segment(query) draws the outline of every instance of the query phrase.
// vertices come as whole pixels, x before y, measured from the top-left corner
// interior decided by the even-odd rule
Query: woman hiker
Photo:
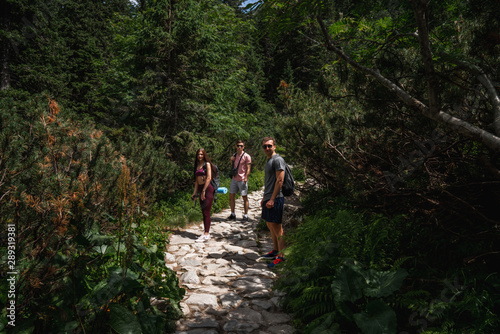
[[[210,182],[212,178],[212,171],[215,170],[206,152],[203,148],[197,149],[194,165],[194,190],[191,198],[194,199],[199,196],[201,209],[203,215],[204,233],[195,242],[204,242],[210,240],[210,234],[209,234],[211,222],[210,214],[214,198],[214,190]]]

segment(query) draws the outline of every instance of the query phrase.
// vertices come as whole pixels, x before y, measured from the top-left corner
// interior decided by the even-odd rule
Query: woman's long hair
[[[204,159],[204,160],[206,163],[210,163],[211,167],[211,179],[215,178],[213,176],[213,174],[215,169],[213,164],[212,164],[208,155],[204,149],[203,148],[199,148],[196,153],[194,162],[193,173],[194,176],[197,168],[198,158],[197,159],[199,152],[203,153]]]

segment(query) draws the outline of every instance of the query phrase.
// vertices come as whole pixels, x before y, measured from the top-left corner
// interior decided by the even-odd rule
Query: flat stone
[[[214,284],[217,285],[226,285],[230,280],[229,278],[225,277],[208,276],[203,280],[203,284],[206,285]]]
[[[221,265],[221,266],[226,265],[227,265],[231,262],[225,259],[219,258],[215,260],[215,263]]]
[[[250,253],[245,253],[244,255],[247,259],[257,261],[255,260],[259,259],[260,255],[258,253],[254,252]]]
[[[191,305],[197,305],[203,307],[209,307],[218,308],[219,306],[217,301],[217,297],[215,295],[207,294],[191,294],[185,302],[186,304]]]
[[[201,266],[202,262],[199,259],[191,257],[190,258],[186,258],[181,261],[180,262],[179,264],[183,267],[196,267]]]
[[[226,251],[233,253],[237,253],[245,250],[241,247],[236,246],[229,244],[227,244],[223,246]]]
[[[231,270],[232,269],[238,272],[239,273],[245,272],[244,271],[244,267],[243,269],[240,265],[236,264],[231,264],[230,268],[231,266]]]
[[[223,256],[227,255],[227,252],[223,251],[219,251],[217,252],[210,252],[208,255],[208,256],[214,258],[218,258],[216,259],[220,258],[225,257]]]
[[[259,291],[248,293],[243,295],[244,298],[255,299],[259,299],[266,298],[270,297],[271,293],[270,291],[266,290],[261,290],[263,291]]]
[[[206,243],[198,243],[194,242],[196,243],[192,243],[190,247],[198,253],[204,250],[205,248]]]
[[[227,223],[223,222],[222,223],[218,223],[216,226],[217,230],[226,231],[224,230],[229,230],[231,227],[231,225]]]
[[[228,292],[228,288],[230,288],[226,285],[205,285],[207,286],[203,286],[198,289],[198,292],[203,293],[207,293],[219,296]]]
[[[262,311],[262,315],[265,322],[272,326],[275,325],[287,323],[291,321],[291,317],[289,315],[282,313],[271,313],[266,311]]]
[[[235,270],[223,268],[221,269],[217,269],[216,272],[216,276],[225,277],[235,277],[239,276],[238,272],[235,271]]]
[[[171,253],[177,258],[181,258],[189,253],[187,252],[189,251],[183,250],[178,250],[178,251]]]
[[[264,270],[253,268],[247,268],[243,273],[243,275],[248,276],[265,276],[266,272],[262,271]]]
[[[199,288],[199,284],[187,284],[183,283],[182,285],[188,289],[189,290],[194,290]]]
[[[170,252],[174,252],[178,250],[179,248],[179,246],[175,245],[168,245],[168,251]]]
[[[261,284],[259,284],[247,281],[242,280],[238,280],[232,283],[232,287],[239,291],[250,293],[263,290],[265,287]]]
[[[177,245],[189,243],[193,243],[194,240],[190,238],[184,237],[180,235],[176,234],[172,234],[171,236],[170,234],[169,243],[171,245]]]
[[[222,317],[227,315],[229,311],[227,310],[229,309],[225,308],[218,310],[214,309],[210,307],[205,310],[205,312],[206,314],[213,315],[217,317]]]
[[[281,307],[281,297],[273,297],[268,300],[273,303],[276,307]]]
[[[206,318],[205,316],[205,318],[198,320],[194,322],[188,322],[186,325],[191,328],[214,328],[218,329],[219,327],[219,323],[214,319]]]
[[[210,263],[205,265],[200,269],[200,275],[205,276],[211,276],[215,275],[216,269],[217,269],[221,266],[219,265],[214,263]]]
[[[228,314],[228,319],[233,320],[255,323],[261,324],[263,320],[263,319],[262,315],[258,312],[252,309],[248,308],[238,308]]]
[[[260,327],[258,324],[253,323],[249,323],[239,322],[235,320],[229,320],[223,327],[223,329],[227,332],[246,333],[250,333]]]
[[[227,293],[220,296],[220,300],[223,307],[228,307],[232,308],[236,307],[241,303],[243,299],[237,294],[232,292],[228,293]]]
[[[249,276],[247,277],[242,277],[238,279],[232,283],[232,287],[236,288],[236,289],[245,291],[246,292],[253,292],[270,289],[273,281],[269,279],[264,279],[254,276]]]
[[[188,284],[199,284],[200,282],[200,280],[196,272],[197,271],[188,271],[182,275],[180,279],[183,283]]]
[[[174,262],[176,261],[176,257],[171,253],[167,252],[164,252],[164,256],[165,262]]]
[[[252,303],[254,306],[261,310],[267,310],[271,309],[274,305],[274,304],[267,300],[253,300]]]
[[[254,240],[243,240],[239,242],[238,241],[237,246],[238,246],[246,248],[251,247],[257,247],[258,245],[256,241]]]
[[[172,270],[175,271],[175,268],[179,265],[176,263],[167,263],[166,266],[167,268]]]
[[[213,241],[209,244],[204,243],[209,246],[205,247],[208,252],[217,251],[223,248],[226,243],[227,242],[217,242],[211,239]]]
[[[238,281],[246,281],[260,284],[265,285],[269,285],[273,283],[273,280],[267,278],[263,278],[255,276],[243,276],[238,278]]]

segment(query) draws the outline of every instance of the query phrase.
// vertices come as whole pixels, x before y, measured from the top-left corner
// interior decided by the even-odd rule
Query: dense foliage
[[[241,0],[141,0],[137,1],[7,0],[0,3],[0,206],[2,273],[8,271],[8,231],[15,229],[16,289],[17,325],[12,332],[172,332],[183,293],[173,272],[165,268],[162,255],[170,230],[201,219],[198,206],[190,200],[194,152],[203,146],[221,171],[221,185],[228,187],[227,173],[235,139],[243,139],[254,161],[250,189],[261,188],[265,158],[260,147],[262,136],[275,135],[279,152],[304,178],[303,224],[288,233],[287,258],[277,285],[287,293],[283,305],[293,316],[299,332],[324,333],[489,333],[498,328],[500,285],[497,266],[500,243],[498,205],[499,201],[500,71],[499,0],[434,1],[408,0],[353,1],[349,0],[261,0],[242,8]],[[10,283],[2,279],[0,301],[5,304]],[[8,319],[5,307],[1,314],[0,329],[4,331]],[[215,211],[227,206],[227,197],[220,196]]]
[[[493,314],[498,314],[499,279],[496,266],[499,246],[498,216],[498,151],[485,138],[491,135],[497,142],[498,97],[499,43],[492,40],[492,29],[500,23],[487,14],[473,15],[479,1],[445,1],[438,3],[422,1],[306,1],[269,1],[259,8],[273,28],[269,32],[270,40],[279,45],[288,45],[286,51],[292,65],[299,45],[308,49],[308,57],[324,60],[313,80],[305,78],[301,65],[287,69],[288,76],[281,76],[277,106],[282,118],[277,120],[278,142],[283,146],[289,160],[305,168],[307,174],[324,190],[305,203],[306,221],[289,239],[288,258],[280,285],[287,293],[285,308],[296,315],[296,323],[307,332],[332,332],[393,333],[397,331],[439,333],[462,332],[491,333],[499,326]],[[358,297],[347,302],[336,293],[338,279],[345,274],[347,264],[352,280],[372,284],[374,279],[365,270],[388,271],[402,267],[409,272],[400,289],[383,300],[393,311],[378,302],[376,308],[360,286]],[[429,114],[433,110],[460,124],[461,130]],[[371,317],[379,320],[380,327],[372,326],[362,312],[381,311]],[[367,215],[363,218],[353,215],[339,217],[340,209]],[[363,247],[366,243],[377,245],[368,259]],[[464,128],[480,130],[484,138],[464,132]],[[497,1],[485,2],[488,11],[499,6]],[[342,206],[329,209],[340,197]],[[377,234],[368,233],[367,227],[376,228]],[[389,237],[390,246],[380,242]],[[301,40],[292,40],[293,36],[302,36]],[[357,261],[354,268],[348,258]],[[377,219],[379,213],[388,218]],[[425,26],[420,25],[423,14]]]
[[[10,258],[15,256],[16,327],[7,326],[7,309],[2,310],[1,330],[10,327],[13,332],[103,332],[107,331],[157,333],[174,331],[174,321],[181,316],[179,303],[183,296],[175,274],[164,266],[163,256],[170,229],[200,219],[199,207],[184,197],[192,188],[192,166],[196,150],[203,145],[224,173],[236,138],[248,139],[248,150],[253,151],[263,130],[258,124],[261,111],[270,109],[260,96],[259,57],[251,47],[253,27],[231,7],[215,1],[141,1],[136,6],[127,1],[40,1],[2,1],[1,54],[0,186],[2,273],[7,272]],[[12,298],[3,293],[11,287],[7,280],[2,280],[2,305],[7,305]],[[218,210],[228,203],[222,196],[213,209]],[[260,187],[261,175],[256,172],[252,179]],[[10,230],[15,230],[13,241],[7,238]],[[3,245],[16,245],[9,253]]]
[[[163,254],[166,237],[165,230],[144,219],[148,202],[152,200],[160,184],[152,183],[150,177],[160,181],[172,179],[175,169],[167,160],[159,167],[154,155],[144,157],[142,150],[155,151],[145,143],[132,142],[128,149],[118,147],[91,123],[84,124],[66,119],[67,114],[51,99],[40,97],[23,104],[7,99],[2,103],[1,118],[2,229],[15,226],[15,270],[3,263],[2,272],[18,271],[16,303],[17,325],[14,332],[31,331],[38,333],[81,329],[99,332],[104,328],[117,326],[125,318],[143,328],[171,328],[181,313],[178,305],[184,293],[178,286],[175,274],[163,265]],[[162,301],[163,312],[149,302],[151,298]],[[7,291],[7,283],[4,279],[1,290]],[[6,243],[7,233],[2,233],[2,243]],[[7,295],[2,295],[2,303],[7,304]],[[2,321],[7,320],[4,308]],[[141,177],[142,172],[149,176]]]

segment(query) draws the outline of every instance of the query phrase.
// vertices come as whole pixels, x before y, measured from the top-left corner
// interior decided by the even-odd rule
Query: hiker
[[[270,231],[273,244],[273,250],[261,257],[265,258],[275,260],[267,265],[270,269],[284,261],[282,250],[285,248],[285,242],[283,236],[282,220],[284,204],[284,198],[281,190],[283,183],[286,165],[284,159],[275,152],[276,148],[276,140],[272,137],[265,137],[262,141],[262,146],[268,160],[265,166],[265,174],[264,195],[261,202],[262,210],[262,219],[264,219]]]
[[[210,212],[214,199],[214,189],[210,182],[213,176],[211,172],[215,170],[206,152],[203,148],[197,149],[194,165],[194,190],[191,199],[194,200],[198,197],[200,198],[200,205],[203,216],[204,232],[195,242],[204,242],[210,240],[210,234],[209,234],[211,222]]]
[[[242,221],[248,221],[249,200],[248,199],[248,176],[250,172],[252,160],[250,155],[244,151],[245,145],[242,140],[237,140],[236,147],[237,152],[232,155],[231,159],[232,171],[231,175],[232,177],[229,192],[229,196],[231,213],[227,220],[236,220],[235,207],[235,197],[236,193],[240,192],[244,206],[244,213],[242,217]]]

